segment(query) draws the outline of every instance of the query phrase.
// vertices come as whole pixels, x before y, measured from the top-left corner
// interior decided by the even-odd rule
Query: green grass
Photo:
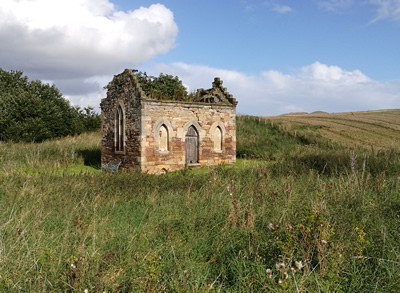
[[[84,134],[78,136],[65,138],[57,140],[52,140],[39,143],[0,143],[0,174],[26,173],[31,175],[41,173],[55,173],[59,174],[65,173],[96,172],[100,170],[100,147],[99,132]]]
[[[82,292],[86,289],[92,292],[312,292],[399,292],[400,256],[400,179],[400,154],[395,150],[372,151],[361,148],[350,149],[344,148],[318,134],[318,127],[290,126],[267,122],[250,117],[238,117],[238,160],[236,166],[221,166],[181,171],[158,176],[138,173],[102,173],[99,169],[99,133],[35,144],[0,144],[0,292]],[[297,269],[295,261],[301,261],[304,267]]]
[[[257,117],[238,116],[237,121],[238,142],[237,145],[237,157],[249,159],[253,158],[262,159],[276,160],[280,158],[289,156],[304,149],[327,150],[338,148],[338,145],[331,141],[324,138],[315,131],[319,128],[315,126],[297,125],[293,126],[289,124],[278,123]]]

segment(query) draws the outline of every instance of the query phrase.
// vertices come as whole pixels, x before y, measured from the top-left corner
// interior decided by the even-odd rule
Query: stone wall
[[[141,97],[143,94],[131,70],[125,70],[122,74],[116,75],[107,87],[108,88],[107,97],[101,101],[102,136],[101,145],[101,160],[102,164],[110,161],[121,162],[120,168],[125,169],[131,169],[140,170],[139,162],[140,154],[140,125]],[[124,116],[124,142],[123,151],[116,151],[115,147],[116,143],[115,131],[116,119],[116,109],[119,104],[122,107]]]
[[[199,166],[225,164],[234,164],[236,159],[236,101],[222,86],[222,82],[216,77],[211,90],[202,90],[199,96],[202,101],[194,102],[183,102],[152,100],[147,98],[136,78],[131,70],[125,70],[122,74],[116,75],[107,87],[107,97],[101,101],[102,135],[101,147],[102,165],[111,161],[121,162],[120,168],[159,174],[164,172],[180,170],[187,166],[185,146],[189,147],[189,143],[185,144],[185,140],[198,143],[197,155],[198,159],[193,165]],[[189,137],[188,131],[196,133],[195,137]],[[123,145],[121,141],[121,137],[117,134],[123,134]]]
[[[190,103],[153,101],[142,101],[142,108],[141,125],[142,129],[141,140],[141,170],[150,173],[159,173],[167,171],[173,171],[181,169],[186,166],[185,157],[185,136],[189,127],[193,125],[199,133],[199,158],[198,165],[202,166],[207,165],[230,164],[234,164],[236,159],[236,107],[232,105],[218,104]],[[157,137],[160,125],[165,125],[169,132],[169,138],[168,151],[160,151],[160,142]],[[217,126],[222,130],[222,149],[215,149],[213,135]]]

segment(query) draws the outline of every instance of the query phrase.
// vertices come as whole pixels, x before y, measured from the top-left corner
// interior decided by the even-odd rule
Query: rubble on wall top
[[[115,75],[113,80],[105,87],[109,91],[122,86],[121,79],[124,75],[128,75],[130,80],[132,84],[140,94],[140,98],[148,100],[175,101],[186,102],[208,103],[215,104],[225,104],[232,105],[236,106],[238,102],[236,100],[227,90],[223,85],[223,81],[219,77],[215,77],[212,83],[212,88],[208,89],[199,89],[195,92],[187,95],[178,99],[170,99],[162,97],[156,97],[150,93],[146,94],[142,88],[138,78],[134,75],[139,71],[135,69],[125,69],[121,74]]]

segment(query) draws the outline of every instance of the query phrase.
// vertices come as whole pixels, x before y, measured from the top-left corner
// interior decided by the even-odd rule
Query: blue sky
[[[214,76],[219,76],[228,89],[239,102],[238,112],[242,114],[265,115],[277,115],[290,112],[311,112],[316,111],[337,112],[400,108],[400,10],[400,0],[258,0],[170,0],[162,1],[140,0],[3,0],[0,4],[0,67],[8,70],[13,69],[22,70],[30,77],[54,83],[73,104],[98,106],[100,99],[106,97],[102,87],[116,74],[127,68],[136,68],[154,75],[161,73],[178,75],[190,90],[210,87]]]
[[[179,1],[168,1],[162,2],[173,11],[179,30],[176,47],[166,56],[160,56],[154,61],[165,62],[181,61],[256,74],[259,72],[271,69],[289,73],[316,61],[330,65],[337,65],[348,70],[358,69],[372,78],[383,80],[400,79],[400,58],[397,58],[397,53],[400,48],[400,12],[398,23],[390,20],[372,22],[377,16],[377,6],[360,1],[336,1],[340,3],[350,3],[342,7],[338,4],[330,9],[322,5],[323,1],[302,0],[292,1],[237,1],[187,0],[184,5]],[[125,9],[129,9],[130,1],[120,1],[119,5]],[[143,0],[138,2],[142,5],[150,2]]]

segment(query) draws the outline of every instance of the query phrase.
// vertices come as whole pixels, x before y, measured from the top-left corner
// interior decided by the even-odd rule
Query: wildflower
[[[328,244],[327,243],[327,241],[325,240],[321,240],[321,244],[324,245]]]
[[[295,268],[291,267],[291,272],[294,273],[296,272]]]
[[[283,283],[283,281],[284,280],[280,279],[278,281],[279,284]]]
[[[86,289],[85,288],[84,293],[89,293],[89,291],[90,290]]]
[[[266,272],[269,276],[269,278],[272,278],[272,270],[271,269],[267,269]]]
[[[285,269],[285,265],[282,261],[282,263],[277,263],[276,265],[276,269],[282,271]]]
[[[72,262],[71,267],[71,268],[76,269],[76,267]]]
[[[302,261],[295,261],[295,265],[297,269],[301,270],[303,267]]]
[[[273,230],[275,230],[275,226],[271,223],[268,224],[268,229]]]

